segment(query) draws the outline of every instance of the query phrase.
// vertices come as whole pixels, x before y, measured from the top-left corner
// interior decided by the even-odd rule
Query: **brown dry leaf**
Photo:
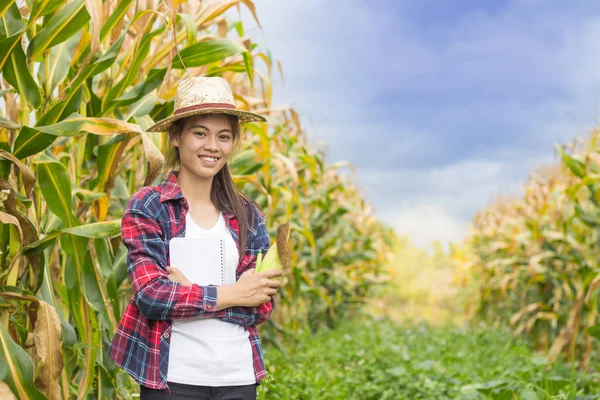
[[[277,227],[276,236],[276,242],[279,261],[282,266],[284,270],[288,270],[291,259],[291,251],[289,243],[290,229],[290,224],[291,223],[287,222],[282,224]]]
[[[585,303],[588,304],[590,303],[591,297],[595,292],[596,290],[600,289],[600,274],[593,279],[589,285],[585,299]]]
[[[6,383],[2,381],[0,381],[0,399],[7,400],[16,400],[16,398]]]
[[[221,18],[218,22],[217,24],[218,30],[218,36],[223,38],[227,36],[228,28],[227,22],[225,18]]]
[[[251,13],[257,23],[258,27],[262,28],[256,14],[254,2],[250,0],[204,0],[202,3],[202,7],[195,21],[199,24],[204,24],[223,14],[227,10],[233,6],[242,3],[246,6]]]
[[[23,180],[26,192],[26,196],[30,196],[29,195],[34,185],[36,180],[35,176],[29,167],[20,160],[10,153],[4,150],[0,150],[0,157],[8,160],[13,162],[19,169],[23,177]]]
[[[90,16],[92,26],[91,37],[91,47],[90,52],[80,68],[83,69],[91,60],[93,56],[99,48],[100,44],[100,34],[101,28],[103,24],[103,8],[101,0],[85,0],[85,5],[88,12]]]
[[[162,167],[164,163],[164,156],[147,135],[145,132],[141,134],[143,146],[147,164],[147,175],[144,182],[144,186],[149,185],[154,181],[159,174]]]
[[[40,360],[41,364],[35,384],[38,389],[46,395],[49,400],[62,399],[59,378],[63,368],[63,358],[61,350],[61,323],[58,315],[54,307],[43,301],[39,301],[39,306],[37,314],[37,319],[33,333],[36,350]]]
[[[20,237],[20,242],[23,243],[23,233],[20,225],[18,219],[14,216],[4,212],[0,211],[0,221],[4,224],[12,224],[16,226],[18,230]]]

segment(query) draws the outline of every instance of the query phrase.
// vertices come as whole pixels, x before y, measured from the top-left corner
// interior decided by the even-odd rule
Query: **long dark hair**
[[[213,179],[210,196],[211,201],[219,211],[228,211],[232,213],[238,221],[240,245],[240,263],[247,250],[248,226],[254,224],[253,217],[252,207],[259,208],[257,204],[242,193],[234,183],[227,162]],[[208,114],[183,118],[176,121],[171,125],[167,132],[167,139],[165,143],[166,168],[171,169],[179,169],[180,165],[180,161],[178,148],[172,145],[172,139],[179,136],[182,132],[187,123],[191,119],[196,120],[200,120]],[[220,114],[226,116],[231,126],[234,145],[234,151],[239,144],[241,133],[241,129],[238,117],[233,115],[225,114]]]

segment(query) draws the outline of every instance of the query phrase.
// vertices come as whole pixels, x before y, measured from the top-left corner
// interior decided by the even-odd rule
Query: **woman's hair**
[[[249,220],[248,216],[253,217],[252,206],[258,209],[258,205],[242,193],[234,183],[227,162],[220,171],[213,178],[210,196],[212,203],[221,211],[228,211],[234,214],[238,222],[239,227],[240,247],[240,261],[247,251],[247,234],[249,224],[254,224],[253,220]],[[182,133],[187,122],[192,122],[202,119],[207,114],[183,118],[176,121],[171,125],[167,132],[167,136],[165,146],[166,167],[170,169],[178,170],[180,166],[180,161],[178,148],[171,143],[173,138],[177,137]],[[238,117],[233,115],[225,114],[218,114],[226,116],[231,126],[233,138],[233,148],[235,149],[239,143],[241,134],[241,129]]]

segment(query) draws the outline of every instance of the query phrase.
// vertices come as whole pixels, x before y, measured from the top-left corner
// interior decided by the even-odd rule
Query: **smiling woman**
[[[194,167],[199,164],[210,168],[219,170],[224,167],[233,149],[233,137],[239,137],[239,125],[237,117],[228,115],[211,114],[184,118],[173,123],[168,132],[170,147],[167,152],[172,167],[180,166],[180,170],[186,170],[186,174],[197,174],[202,177],[212,177],[215,172],[198,170]]]
[[[266,375],[257,325],[269,319],[274,307],[274,297],[280,284],[276,278],[282,274],[278,271],[254,272],[259,251],[265,254],[271,245],[264,218],[256,203],[237,190],[229,170],[228,159],[240,138],[240,121],[265,121],[261,116],[236,109],[230,87],[222,78],[197,77],[183,80],[176,91],[174,115],[155,124],[150,130],[168,131],[167,158],[172,169],[163,183],[156,187],[145,187],[133,195],[129,202],[122,220],[122,238],[128,250],[128,270],[134,294],[126,310],[111,345],[110,356],[141,385],[141,399],[205,399],[216,395],[230,399],[256,399],[256,387]],[[225,286],[203,286],[191,281],[170,264],[167,248],[170,239],[178,236],[220,238],[225,242]]]

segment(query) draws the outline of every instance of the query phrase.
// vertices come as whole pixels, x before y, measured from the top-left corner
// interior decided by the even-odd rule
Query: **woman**
[[[193,77],[180,82],[175,97],[174,115],[156,123],[148,131],[168,132],[167,160],[173,169],[158,187],[144,187],[131,197],[122,219],[122,239],[128,250],[127,262],[133,293],[109,349],[110,357],[140,384],[141,399],[256,399],[256,385],[266,376],[257,325],[269,319],[274,307],[274,297],[280,284],[276,278],[282,273],[274,271],[258,273],[254,270],[258,252],[265,254],[270,245],[264,217],[256,204],[238,191],[232,180],[227,161],[240,137],[240,122],[265,121],[260,115],[236,109],[231,89],[223,78]],[[169,266],[169,240],[177,236],[194,237],[218,237],[225,240],[226,280],[223,286],[202,286],[190,281],[176,268]]]

